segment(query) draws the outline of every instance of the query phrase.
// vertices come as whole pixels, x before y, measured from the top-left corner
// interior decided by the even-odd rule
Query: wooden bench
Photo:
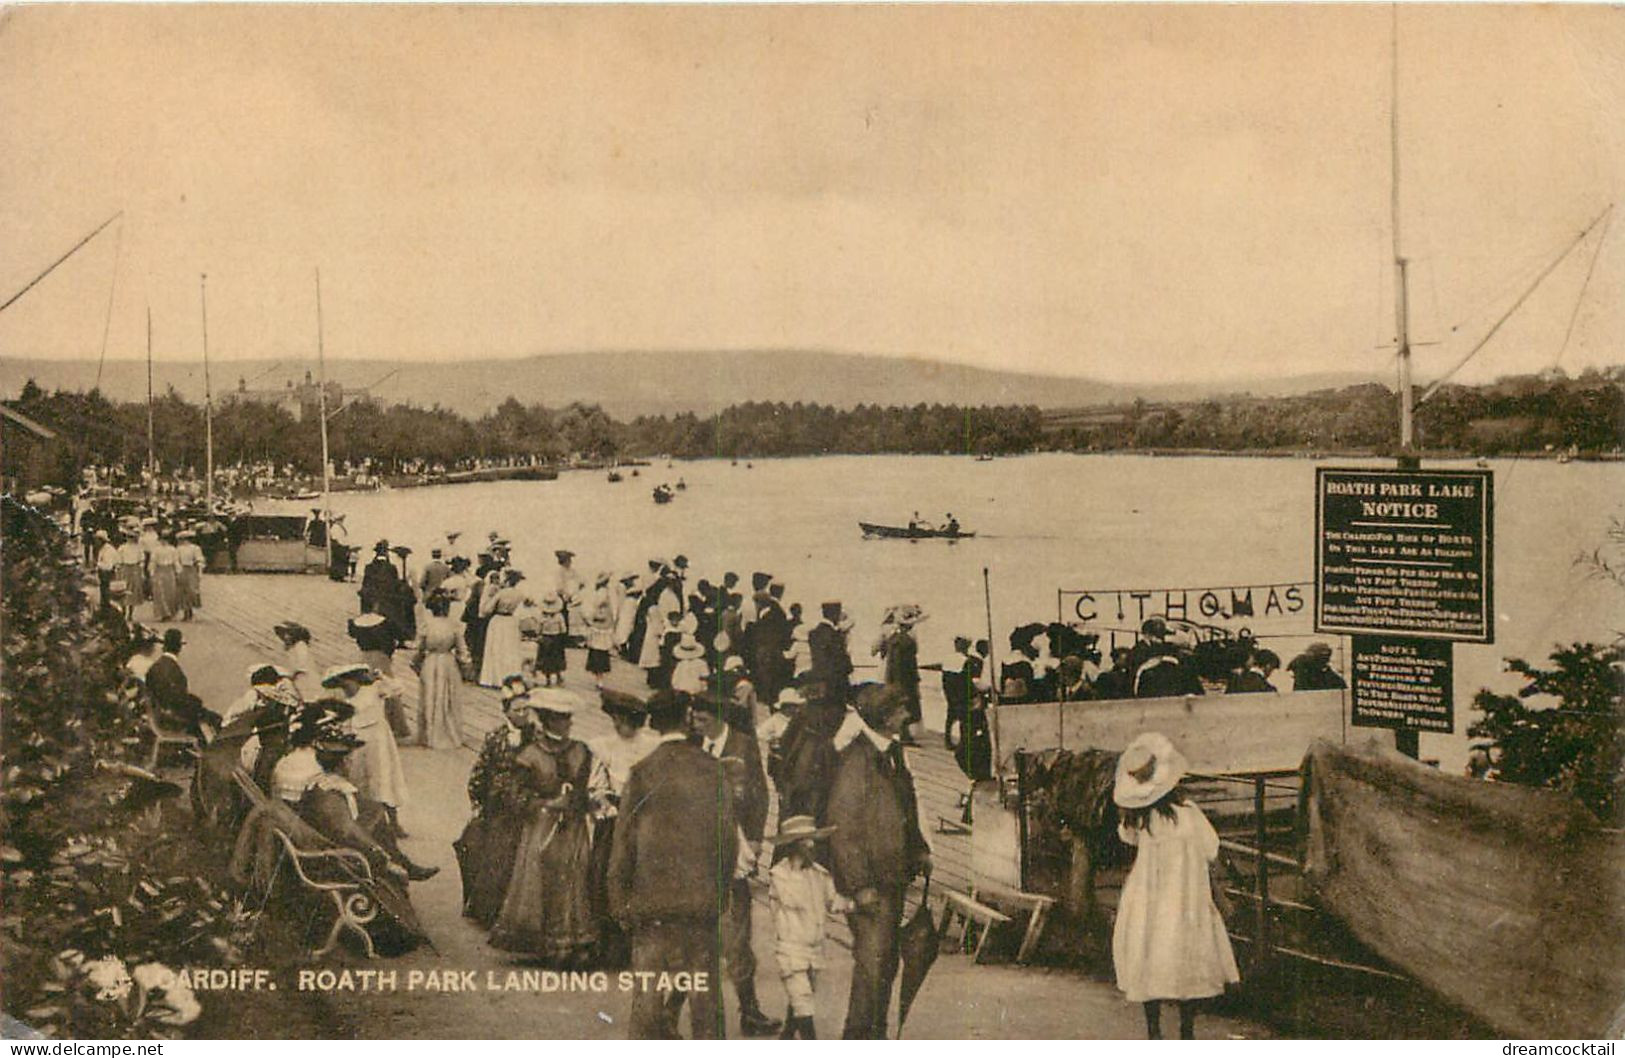
[[[150,695],[146,695],[143,707],[147,724],[154,740],[146,765],[148,771],[156,771],[164,747],[171,746],[180,747],[189,754],[193,753],[197,745],[197,738],[189,732],[165,727],[158,718],[156,707]]]
[[[370,865],[363,853],[350,848],[311,849],[298,845],[286,828],[271,823],[271,828],[302,887],[330,898],[335,908],[335,919],[322,946],[312,951],[312,958],[323,958],[336,947],[342,934],[347,931],[359,936],[367,958],[376,958],[374,943],[367,926],[378,916],[378,904],[372,893],[373,877]],[[239,767],[233,771],[233,778],[252,808],[273,818],[276,807],[245,770]]]
[[[1010,922],[1011,918],[998,910],[981,903],[972,895],[944,886],[938,889],[944,901],[944,915],[943,932],[947,933],[956,917],[961,920],[959,939],[962,948],[968,946],[970,931],[974,922],[982,927],[973,954],[973,961],[981,962],[987,940],[994,926]]]
[[[1026,913],[1028,918],[1027,926],[1015,960],[1023,964],[1028,963],[1036,951],[1049,913],[1056,901],[1053,897],[1028,893],[990,883],[984,883],[973,888],[970,894],[976,899],[1002,908]]]

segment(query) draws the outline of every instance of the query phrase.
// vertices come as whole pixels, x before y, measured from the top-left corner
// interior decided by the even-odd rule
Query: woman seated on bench
[[[361,793],[340,771],[347,755],[363,744],[361,740],[328,724],[301,724],[287,736],[292,750],[278,762],[272,776],[272,792],[294,806],[300,817],[330,840],[365,854],[377,874],[419,881],[433,877],[440,868],[420,866],[410,860],[397,844],[387,807]]]

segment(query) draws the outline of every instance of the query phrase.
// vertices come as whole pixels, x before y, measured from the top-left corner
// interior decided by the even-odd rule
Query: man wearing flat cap
[[[648,719],[660,743],[630,771],[613,837],[608,874],[609,908],[631,935],[633,972],[706,975],[704,987],[675,992],[635,989],[627,1033],[634,1039],[678,1038],[678,1019],[685,1000],[689,1004],[693,1038],[725,1037],[720,990],[719,920],[734,874],[739,842],[732,790],[722,764],[688,739],[688,697],[663,689],[648,701]]]

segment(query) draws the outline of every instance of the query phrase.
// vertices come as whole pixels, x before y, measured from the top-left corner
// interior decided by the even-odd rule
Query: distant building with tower
[[[316,420],[320,413],[323,386],[313,380],[311,372],[307,370],[301,383],[288,379],[283,387],[249,388],[246,379],[239,378],[237,388],[222,395],[221,403],[256,402],[284,407],[301,422]],[[346,387],[337,382],[330,381],[325,384],[327,408],[330,413],[343,406],[346,401],[368,396],[368,388]]]

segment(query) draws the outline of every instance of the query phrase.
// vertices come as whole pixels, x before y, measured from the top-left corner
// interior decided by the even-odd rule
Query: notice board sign
[[[1411,470],[1317,468],[1316,631],[1332,633],[1397,635],[1483,643],[1493,642],[1492,479],[1488,470]]]
[[[1352,636],[1351,723],[1355,726],[1446,733],[1454,732],[1452,686],[1452,642],[1429,639],[1361,636]]]

